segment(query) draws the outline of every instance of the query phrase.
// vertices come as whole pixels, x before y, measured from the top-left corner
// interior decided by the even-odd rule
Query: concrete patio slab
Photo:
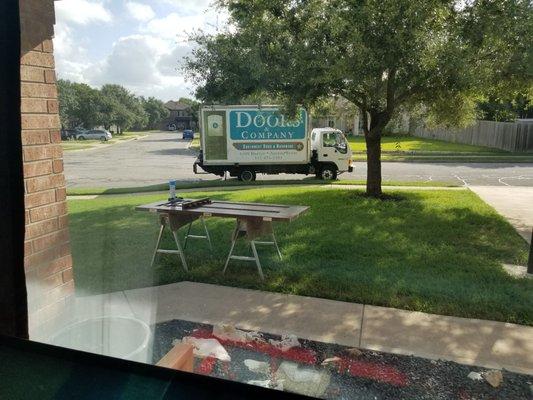
[[[162,322],[174,319],[179,319],[212,324],[229,324],[244,329],[258,330],[275,334],[291,334],[307,339],[350,346],[356,346],[359,342],[361,321],[363,306],[359,304],[275,293],[190,282],[182,282],[158,287],[126,291],[125,294],[136,317],[146,321]]]
[[[499,213],[504,216],[525,240],[531,244],[533,221],[533,187],[490,186],[470,186],[469,188],[483,200],[494,208]]]
[[[361,348],[423,357],[433,359],[444,359],[470,365],[476,365],[493,368],[503,368],[516,372],[533,374],[533,328],[509,323],[445,316],[365,305]]]
[[[171,284],[92,296],[78,296],[73,302],[67,315],[51,324],[47,330],[32,334],[32,339],[46,342],[49,337],[67,324],[86,318],[106,316],[133,317],[152,325],[173,320],[183,320],[214,325],[227,324],[243,329],[256,330],[273,334],[292,334],[304,339],[393,353],[454,361],[459,363],[489,368],[504,368],[511,371],[533,375],[533,327],[492,321],[452,317],[308,297],[267,292],[192,282],[182,282]]]

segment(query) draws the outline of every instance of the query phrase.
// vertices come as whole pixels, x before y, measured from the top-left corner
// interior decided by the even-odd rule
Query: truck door
[[[205,135],[204,142],[204,156],[206,160],[227,160],[227,148],[226,125],[226,113],[223,111],[205,111],[204,116]]]
[[[338,157],[337,156],[338,152],[336,149],[336,132],[332,131],[322,132],[322,137],[320,141],[320,146],[318,150],[318,162],[330,162],[335,163]]]
[[[335,164],[339,172],[350,171],[352,153],[350,148],[343,133],[339,131],[328,131],[322,132],[322,136],[318,153],[318,162],[329,162]]]

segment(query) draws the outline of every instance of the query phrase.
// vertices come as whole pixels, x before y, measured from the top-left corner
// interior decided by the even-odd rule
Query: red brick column
[[[25,187],[26,228],[25,249],[25,267],[27,279],[30,334],[39,326],[58,315],[64,308],[66,299],[73,293],[74,287],[69,239],[65,181],[63,171],[63,153],[61,145],[60,128],[52,37],[55,22],[53,0],[20,0],[22,49],[21,54],[21,98],[22,134]]]

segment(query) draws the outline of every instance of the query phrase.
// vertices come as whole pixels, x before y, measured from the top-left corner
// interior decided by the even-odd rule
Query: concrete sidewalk
[[[452,317],[344,302],[190,282],[182,282],[162,286],[144,288],[102,295],[77,298],[75,312],[77,319],[104,315],[135,317],[151,325],[175,319],[212,324],[228,324],[240,328],[276,334],[293,334],[301,338],[386,352],[417,356],[433,359],[442,359],[490,368],[504,368],[511,371],[533,375],[533,327],[490,321]]]
[[[495,209],[508,220],[523,238],[529,243],[531,243],[532,230],[533,224],[533,187],[490,186],[470,186],[469,188],[483,200]]]

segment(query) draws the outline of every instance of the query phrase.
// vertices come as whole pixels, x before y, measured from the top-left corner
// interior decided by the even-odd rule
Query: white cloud
[[[74,43],[74,37],[72,29],[65,24],[59,24],[55,26],[54,47],[54,52],[56,63],[56,67],[59,77],[78,82],[84,82],[86,81],[83,76],[83,72],[87,65],[87,50],[78,42]]]
[[[54,42],[58,77],[84,83],[97,87],[107,83],[121,84],[138,95],[154,96],[164,100],[177,99],[182,96],[191,96],[193,85],[186,82],[180,68],[185,57],[191,53],[194,44],[187,40],[194,31],[214,32],[218,28],[222,29],[227,18],[224,12],[207,9],[213,0],[154,0],[149,2],[144,0],[64,0],[55,2],[57,18],[56,31]],[[117,36],[110,33],[109,41],[94,41],[92,24],[112,22]],[[169,14],[157,14],[164,8]],[[121,8],[124,13],[124,18],[117,13]],[[133,25],[132,18],[141,23]],[[110,49],[108,44],[114,41]],[[110,10],[116,13],[114,17]],[[106,26],[106,32],[111,30]]]
[[[191,47],[186,44],[175,46],[164,40],[150,35],[132,35],[119,39],[114,45],[112,51],[105,60],[92,65],[82,72],[83,80],[97,87],[107,83],[116,83],[124,86],[139,95],[159,97],[164,100],[176,99],[182,96],[189,96],[191,91],[178,69],[180,60],[191,52]]]
[[[159,0],[160,3],[165,4],[171,6],[178,12],[182,15],[191,15],[198,14],[202,13],[216,1],[213,0]]]
[[[172,13],[162,18],[154,19],[148,22],[142,30],[162,38],[182,40],[187,40],[190,34],[196,30],[198,30],[204,26],[204,17],[201,15],[181,16],[176,13]]]
[[[158,82],[156,66],[154,61],[158,52],[157,47],[153,41],[149,38],[141,36],[130,36],[119,39],[114,45],[111,53],[106,59],[92,67],[86,74],[91,82],[99,86],[108,83],[114,83],[137,87],[145,85],[153,84]]]
[[[157,61],[157,65],[158,69],[162,75],[169,76],[173,76],[181,74],[180,68],[182,67],[184,59],[191,54],[193,46],[186,44],[181,43],[176,45],[171,51],[161,55]]]
[[[81,25],[97,22],[101,22],[108,23],[112,21],[112,15],[105,7],[102,2],[98,1],[80,0],[64,0],[55,2],[56,15],[59,22],[70,22]]]
[[[145,22],[155,18],[155,13],[150,5],[144,4],[136,2],[130,2],[132,1],[126,3],[126,7],[131,16],[137,20]]]

